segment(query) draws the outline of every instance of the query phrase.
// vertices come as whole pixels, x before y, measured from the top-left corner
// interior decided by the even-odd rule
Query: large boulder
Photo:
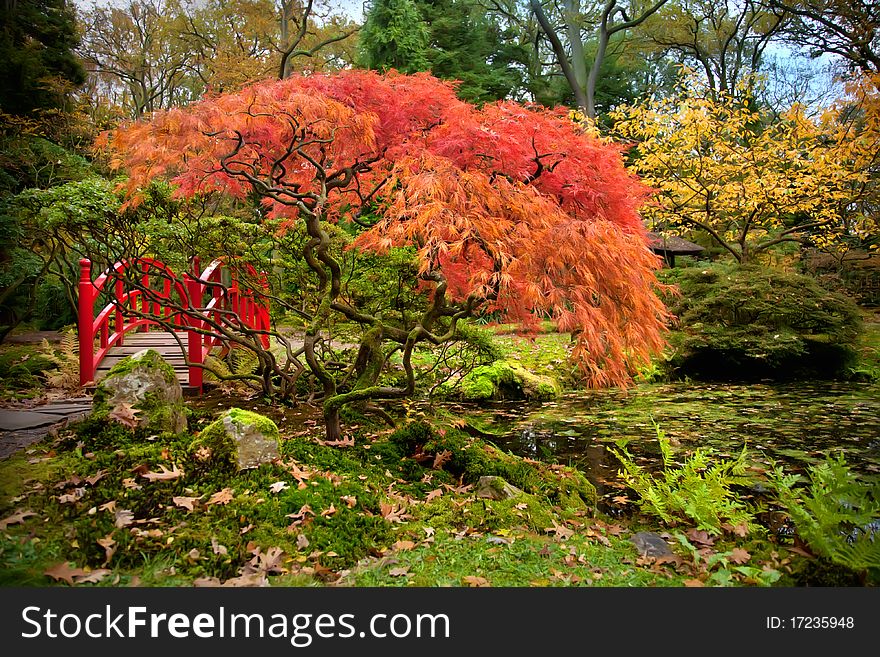
[[[156,350],[145,349],[123,359],[113,367],[97,386],[92,402],[92,416],[99,419],[114,420],[135,429],[155,433],[169,432],[180,433],[187,429],[186,411],[183,401],[182,389],[172,366],[165,361]]]
[[[194,461],[207,465],[224,466],[234,466],[238,471],[257,467],[279,458],[279,430],[272,420],[256,413],[236,408],[231,408],[215,421],[206,427],[193,441],[190,446],[190,454]]]

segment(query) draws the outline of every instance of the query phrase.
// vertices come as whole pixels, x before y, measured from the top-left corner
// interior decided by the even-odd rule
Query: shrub
[[[813,278],[753,265],[714,264],[665,272],[667,282],[679,284],[681,295],[667,300],[671,310],[678,318],[678,331],[669,338],[675,352],[668,365],[678,374],[700,379],[727,380],[833,378],[843,375],[856,357],[855,344],[862,328],[859,310],[853,301],[843,295],[825,290]]]

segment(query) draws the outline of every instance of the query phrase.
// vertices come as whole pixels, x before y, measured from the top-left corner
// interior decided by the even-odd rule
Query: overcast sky
[[[363,11],[363,5],[366,0],[325,0],[326,4],[330,5],[339,11],[348,15],[358,22],[362,21]],[[123,6],[128,4],[128,0],[73,0],[73,3],[78,7],[85,9],[89,8],[94,5],[101,6]]]

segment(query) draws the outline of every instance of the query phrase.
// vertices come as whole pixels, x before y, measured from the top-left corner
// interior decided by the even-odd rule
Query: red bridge
[[[80,384],[86,386],[95,383],[119,360],[147,347],[155,349],[173,366],[181,384],[195,391],[202,391],[205,358],[216,347],[226,345],[222,332],[247,330],[258,336],[264,348],[269,348],[270,321],[266,295],[254,291],[254,282],[266,289],[266,278],[248,264],[242,269],[250,284],[240,285],[239,270],[226,266],[223,259],[215,260],[200,272],[198,258],[193,261],[192,272],[181,277],[165,264],[150,257],[118,262],[92,281],[91,260],[80,260],[78,331],[80,350]],[[103,296],[107,303],[95,314],[95,306]]]

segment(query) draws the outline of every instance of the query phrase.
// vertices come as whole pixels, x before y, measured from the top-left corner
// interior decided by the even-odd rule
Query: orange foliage
[[[381,252],[391,246],[414,245],[418,250],[420,273],[429,281],[445,280],[452,301],[474,300],[530,327],[543,317],[555,318],[559,330],[577,333],[576,355],[594,385],[626,384],[631,367],[661,350],[667,313],[655,294],[658,259],[649,251],[638,210],[650,191],[624,169],[618,148],[586,134],[562,112],[498,102],[479,109],[456,99],[453,86],[426,75],[347,71],[259,83],[234,94],[209,98],[184,109],[158,113],[148,121],[124,126],[103,140],[116,165],[129,170],[128,192],[135,203],[138,189],[157,176],[172,177],[182,197],[215,190],[240,198],[257,191],[271,216],[297,221],[310,216],[332,222],[378,204],[380,220],[356,239],[355,247]]]

